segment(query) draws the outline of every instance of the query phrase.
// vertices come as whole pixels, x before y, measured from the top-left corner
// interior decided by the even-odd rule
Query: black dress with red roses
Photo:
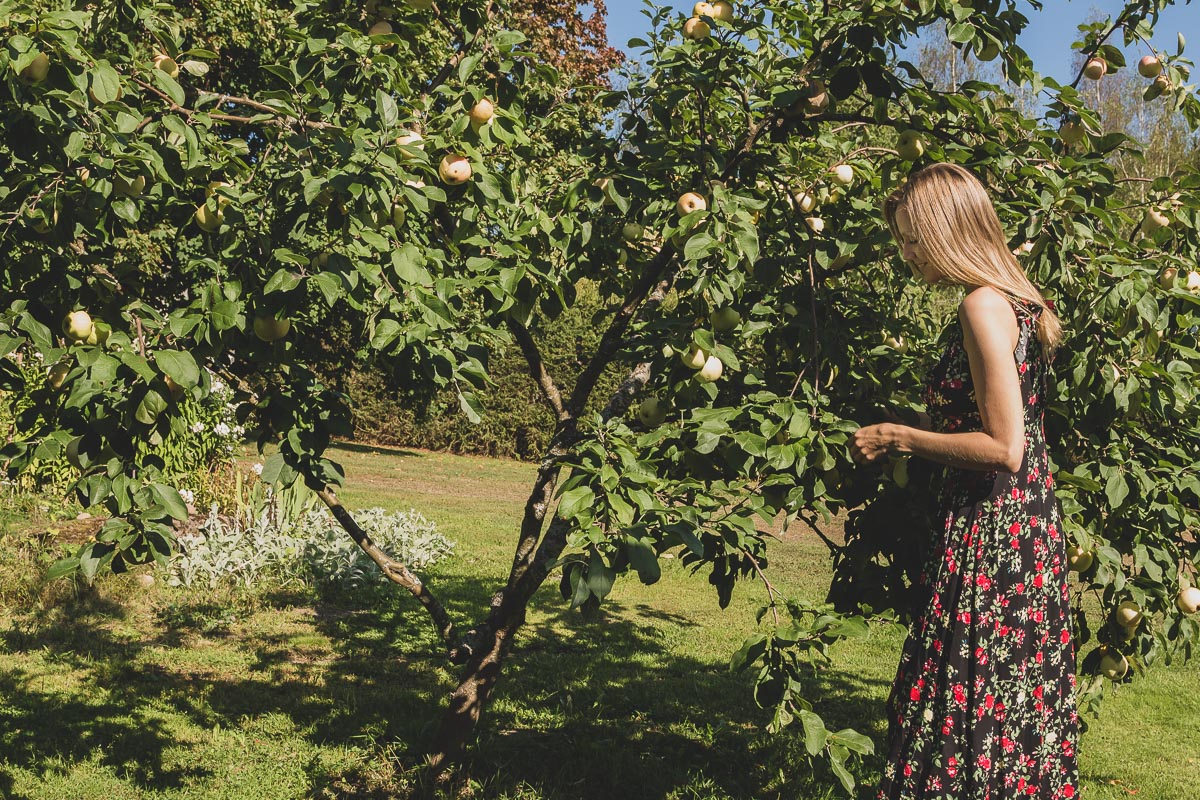
[[[988,472],[945,468],[938,495],[933,543],[918,583],[920,604],[904,646],[898,672],[888,702],[888,758],[875,800],[988,800],[1074,798],[1078,793],[1076,751],[1078,719],[1074,694],[1075,667],[1063,537],[1045,445],[1043,417],[1049,369],[1035,334],[1040,308],[1016,305],[1020,334],[1015,354],[1024,402],[1025,451],[1021,470]],[[960,323],[953,322],[944,336],[946,349],[926,381],[925,398],[934,430],[948,433],[982,430]]]

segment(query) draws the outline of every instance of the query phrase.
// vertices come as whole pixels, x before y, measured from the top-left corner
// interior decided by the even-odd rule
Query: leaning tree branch
[[[531,376],[542,391],[544,397],[553,410],[560,423],[566,420],[569,416],[563,405],[561,393],[546,367],[542,354],[526,326],[507,315],[506,325],[518,343],[527,362]]]
[[[279,127],[305,127],[315,129],[325,129],[337,127],[329,123],[309,120],[301,120],[287,115],[279,110],[246,98],[236,97],[207,92],[201,94],[222,98],[228,102],[232,102],[275,115],[271,120],[212,111],[202,111],[178,104],[168,95],[152,85],[136,78],[130,78],[139,86],[160,98],[167,107],[167,113],[180,113],[190,118],[197,114],[204,114],[212,119],[233,124],[254,125],[263,125]],[[139,127],[144,126],[148,120],[143,120]]]
[[[332,487],[326,486],[317,492],[318,497],[323,501],[337,520],[361,548],[378,566],[387,579],[408,590],[423,605],[430,615],[441,639],[451,650],[459,644],[455,626],[444,607],[416,575],[411,572],[406,565],[391,558],[377,546],[341,503]]]

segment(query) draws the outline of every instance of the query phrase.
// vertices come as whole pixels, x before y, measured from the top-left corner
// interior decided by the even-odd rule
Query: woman
[[[919,582],[922,594],[888,701],[888,758],[876,800],[987,800],[1071,798],[1077,795],[1075,676],[1064,540],[1044,442],[1043,415],[1049,383],[1049,362],[1062,334],[1058,319],[1008,249],[996,211],[981,183],[966,168],[936,163],[917,172],[885,202],[884,215],[914,273],[929,283],[953,282],[967,290],[956,320],[945,333],[945,352],[926,380],[925,395],[931,431],[893,423],[864,426],[853,435],[850,448],[857,463],[871,463],[888,454],[911,454],[945,465],[937,496],[937,529]]]

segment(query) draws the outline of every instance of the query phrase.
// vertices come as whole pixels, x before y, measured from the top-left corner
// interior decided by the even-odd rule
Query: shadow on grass
[[[134,638],[96,622],[123,616],[121,605],[90,600],[85,608],[65,608],[51,624],[6,632],[0,640],[4,652],[41,652],[45,669],[20,669],[1,675],[0,761],[39,774],[96,757],[139,790],[162,791],[201,784],[210,776],[196,735],[182,736],[178,714],[200,730],[247,728],[257,720],[286,718],[280,731],[255,736],[301,737],[314,748],[336,746],[367,750],[367,763],[330,773],[315,760],[305,767],[312,791],[357,798],[400,797],[413,778],[457,673],[447,663],[424,614],[409,598],[385,596],[370,607],[323,601],[291,609],[292,623],[257,626],[253,616],[236,621],[215,638],[203,625],[216,613],[204,602]],[[750,677],[671,651],[666,634],[686,636],[696,623],[651,608],[611,605],[593,622],[567,611],[550,586],[535,598],[535,607],[550,618],[521,631],[462,773],[471,777],[475,798],[836,797],[827,768],[819,765],[815,777],[805,765],[800,731],[770,737],[762,730],[770,715],[753,704]],[[880,741],[882,705],[877,699],[887,688],[853,675],[823,669],[813,674],[806,689],[831,730],[852,726]],[[440,576],[438,591],[460,611],[485,609],[489,588],[463,576]],[[390,785],[380,786],[376,770],[386,753],[396,757]],[[854,768],[859,775],[876,775],[879,765],[874,758]],[[0,771],[0,788],[10,797],[12,788]]]
[[[420,458],[426,455],[420,452],[399,447],[363,444],[354,442],[338,440],[334,446],[338,450],[362,454],[371,454],[392,457],[407,457]]]

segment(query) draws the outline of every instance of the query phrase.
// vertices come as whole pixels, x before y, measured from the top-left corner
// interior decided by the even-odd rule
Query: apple
[[[711,32],[710,26],[704,20],[694,16],[686,21],[683,28],[683,34],[686,39],[698,41],[708,38]]]
[[[90,171],[87,167],[82,166],[77,169],[77,174],[82,184],[87,185],[90,181],[91,176]]]
[[[172,78],[177,78],[179,74],[180,70],[178,63],[172,58],[165,54],[159,54],[154,57],[153,64],[154,68],[166,74]]]
[[[661,349],[662,356],[665,358],[670,358],[675,355],[675,351],[672,345],[668,344],[664,344]]]
[[[996,42],[989,40],[982,45],[977,54],[978,60],[982,62],[990,62],[999,56],[1000,52],[1000,47]]]
[[[145,175],[139,175],[132,180],[128,180],[119,175],[113,175],[113,182],[114,192],[127,197],[135,198],[140,196],[144,192],[147,182]]]
[[[1156,209],[1152,208],[1146,211],[1140,228],[1147,234],[1151,234],[1160,229],[1169,226],[1170,221],[1163,213]]]
[[[68,313],[64,319],[62,326],[64,333],[70,338],[78,342],[85,341],[93,332],[94,325],[91,317],[86,311],[77,310]]]
[[[638,410],[638,417],[641,423],[647,427],[656,427],[665,421],[667,411],[664,404],[657,398],[650,397],[643,400],[640,404]]]
[[[741,322],[741,317],[738,311],[730,307],[726,306],[718,310],[712,314],[710,320],[714,329],[719,332],[726,332],[732,330]]]
[[[705,198],[699,194],[694,192],[687,192],[680,196],[677,202],[677,211],[680,216],[684,216],[695,211],[707,210],[707,204]]]
[[[823,232],[824,228],[824,220],[819,217],[812,216],[805,219],[805,221],[809,228],[815,233],[819,234]]]
[[[198,226],[204,231],[210,233],[216,232],[220,227],[223,220],[223,210],[219,208],[214,211],[210,209],[207,203],[201,203],[197,207],[194,213],[194,218]]]
[[[390,23],[385,20],[380,20],[371,25],[367,32],[369,36],[386,35],[393,33],[393,29]]]
[[[418,132],[405,131],[395,138],[395,144],[403,148],[409,148],[417,150],[423,150],[424,146],[423,137]],[[406,160],[417,158],[414,154],[401,150],[401,157]]]
[[[226,203],[230,202],[229,198],[219,194],[220,189],[229,187],[232,185],[225,181],[217,180],[209,183],[206,188],[206,197],[210,197],[216,194],[220,197],[219,202]]]
[[[1129,666],[1127,660],[1124,655],[1106,648],[1100,662],[1100,670],[1103,675],[1113,680],[1119,680],[1127,674]]]
[[[1059,131],[1060,138],[1068,145],[1072,145],[1078,142],[1084,138],[1086,131],[1084,127],[1079,122],[1071,120],[1064,123],[1061,127]]]
[[[838,164],[832,171],[832,176],[834,183],[843,186],[848,186],[854,181],[854,171],[851,165],[847,164]]]
[[[732,22],[734,18],[734,11],[732,3],[727,0],[717,0],[711,4],[712,11],[711,16],[717,20],[728,23]]]
[[[1158,283],[1161,288],[1170,290],[1174,287],[1176,277],[1178,273],[1177,269],[1173,267],[1167,267],[1162,271],[1158,277]]]
[[[812,195],[806,192],[801,191],[793,195],[793,201],[802,213],[809,213],[816,207],[816,198]]]
[[[884,345],[902,354],[906,353],[909,348],[907,341],[901,336],[894,336],[886,332],[883,339]]]
[[[85,344],[103,346],[107,341],[111,332],[111,328],[108,324],[101,320],[96,320],[93,325],[91,332],[84,341]]]
[[[1200,610],[1200,589],[1193,587],[1186,587],[1181,590],[1176,599],[1176,605],[1180,611],[1186,614],[1193,614]]]
[[[1146,91],[1143,96],[1145,100],[1151,100],[1155,99],[1171,88],[1171,84],[1169,78],[1165,75],[1159,75],[1153,81]]]
[[[1114,619],[1119,626],[1126,628],[1135,628],[1140,622],[1143,615],[1140,606],[1136,603],[1130,600],[1125,600],[1118,605],[1114,612]]]
[[[1094,80],[1098,80],[1104,76],[1107,72],[1107,63],[1104,59],[1097,56],[1094,56],[1086,62],[1083,73],[1087,78]]]
[[[444,156],[439,164],[439,175],[443,181],[449,184],[456,185],[464,183],[471,178],[472,172],[469,160],[463,155],[451,153]]]
[[[697,347],[685,352],[680,352],[680,358],[683,364],[688,367],[694,369],[699,369],[705,366],[708,355],[700,348]]]
[[[925,151],[925,145],[918,131],[909,129],[902,132],[898,138],[896,146],[897,151],[901,158],[907,161],[915,161],[921,157]]]
[[[638,242],[643,239],[645,232],[645,227],[635,222],[625,223],[622,229],[622,238],[626,241],[632,243]]]
[[[472,125],[477,128],[489,123],[493,120],[495,112],[494,104],[486,98],[482,98],[474,104],[469,113],[470,120]]]
[[[1189,271],[1187,276],[1186,287],[1188,291],[1193,293],[1200,292],[1200,272],[1196,271]]]
[[[50,61],[48,57],[45,53],[39,53],[30,64],[25,67],[20,73],[20,78],[29,83],[40,83],[46,79],[50,66]]]
[[[184,388],[179,384],[169,375],[164,375],[164,382],[172,398],[177,401],[184,395]]]
[[[703,383],[710,383],[719,379],[723,372],[723,364],[717,356],[713,355],[708,357],[701,368],[696,374],[696,379]]]
[[[406,219],[406,209],[403,203],[403,198],[397,198],[392,207],[392,223],[395,228],[402,229]]]
[[[1140,75],[1147,78],[1154,78],[1160,75],[1162,71],[1162,65],[1160,60],[1156,57],[1152,55],[1148,55],[1141,58],[1137,68]]]
[[[796,316],[799,312],[797,307],[793,304],[789,302],[784,304],[782,309],[785,314],[789,316]]]
[[[64,362],[57,362],[48,369],[47,376],[47,382],[50,387],[56,390],[61,389],[71,368],[69,364]]]
[[[264,342],[274,342],[286,336],[290,330],[291,324],[290,320],[286,318],[281,319],[273,317],[256,316],[253,322],[254,333]]]
[[[1076,545],[1072,545],[1067,548],[1066,555],[1069,569],[1078,573],[1084,573],[1090,568],[1094,560],[1094,555],[1091,551],[1087,551]]]
[[[693,6],[693,17],[702,17],[706,16],[711,17],[715,17],[713,6],[705,0],[701,0]]]

